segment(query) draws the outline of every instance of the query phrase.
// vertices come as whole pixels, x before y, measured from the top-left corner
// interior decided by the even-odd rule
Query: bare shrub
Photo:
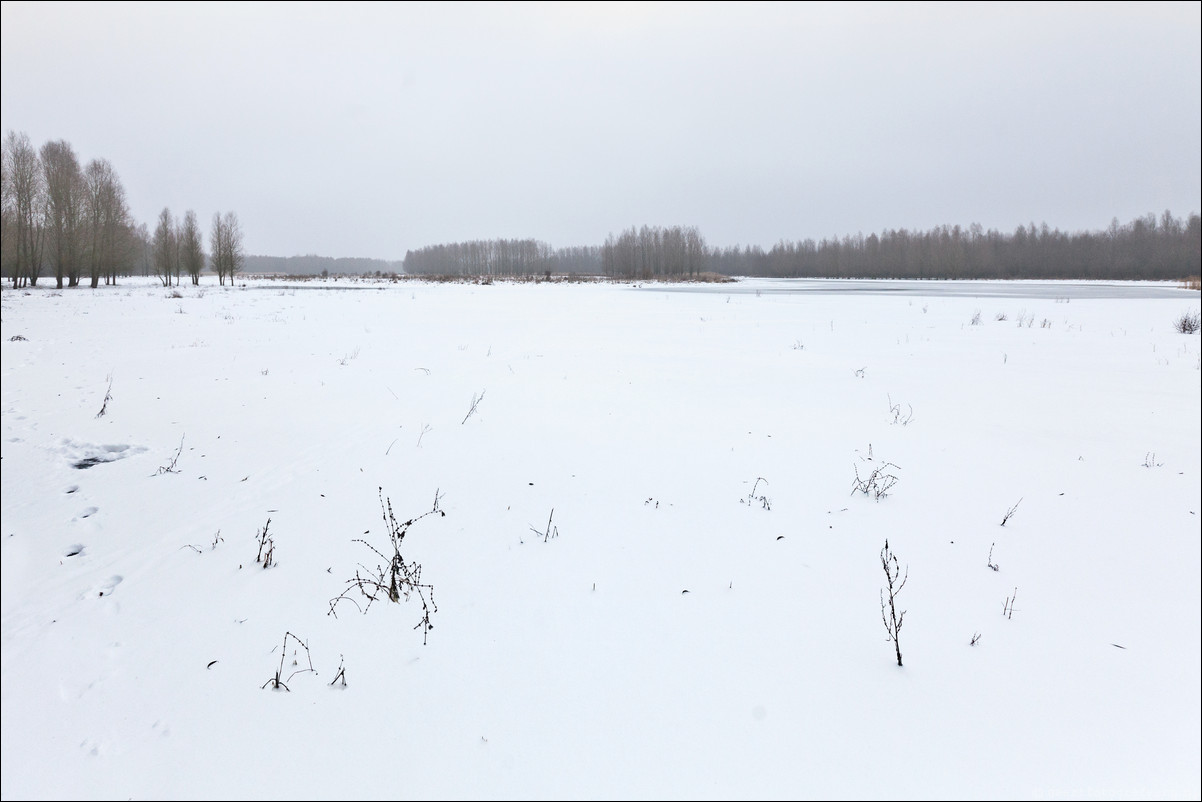
[[[1198,331],[1202,326],[1202,318],[1199,311],[1185,312],[1174,322],[1173,326],[1176,331],[1183,334],[1192,334]]]
[[[255,562],[261,562],[264,570],[272,566],[274,557],[274,542],[273,537],[268,534],[270,522],[270,517],[266,522],[262,530],[258,533],[259,549]]]
[[[768,481],[762,477],[757,477],[752,489],[749,493],[745,501],[741,499],[741,502],[750,506],[758,504],[762,509],[771,511],[771,501],[765,494],[757,492],[759,484],[763,482],[767,487]]]
[[[1020,503],[1021,505],[1022,498],[1020,498],[1018,502],[1007,510],[1003,518],[999,524],[1003,527],[1015,514]]]
[[[892,472],[893,468],[900,471],[900,467],[890,462],[886,462],[873,469],[867,477],[861,478],[858,472],[858,467],[855,467],[855,477],[851,493],[860,492],[867,496],[871,496],[878,501],[889,494],[890,491],[900,479]]]
[[[305,649],[308,664],[308,668],[298,668],[288,676],[287,681],[291,680],[296,674],[310,672],[317,673],[313,667],[308,646],[296,636],[290,632],[286,632],[282,643],[280,664],[273,676],[260,687],[265,690],[269,685],[274,690],[282,690],[290,692],[285,680],[282,678],[287,651],[288,639],[292,638],[299,646]],[[294,648],[292,666],[300,666],[297,659],[298,653]]]
[[[423,630],[423,644],[427,643],[428,633],[433,628],[429,616],[437,611],[432,584],[422,582],[422,567],[417,561],[406,562],[400,552],[405,535],[413,524],[430,515],[446,516],[438,506],[440,496],[436,491],[433,509],[399,524],[388,499],[384,498],[380,487],[379,494],[382,514],[389,536],[389,545],[392,555],[388,556],[365,540],[357,538],[352,541],[361,543],[377,555],[387,566],[379,564],[373,568],[360,564],[353,578],[346,581],[346,588],[337,596],[330,600],[328,614],[336,616],[338,602],[349,601],[365,614],[373,603],[381,598],[396,603],[416,595],[422,606],[422,616],[414,628]],[[362,597],[366,602],[360,606],[358,597]]]
[[[899,642],[899,633],[903,623],[905,611],[898,612],[896,608],[896,598],[903,588],[908,578],[908,568],[902,573],[896,557],[890,549],[887,539],[879,555],[882,566],[887,578],[887,588],[881,590],[880,599],[882,619],[888,634],[888,638],[894,645],[898,667],[903,665]],[[886,610],[886,589],[888,596],[888,607]]]

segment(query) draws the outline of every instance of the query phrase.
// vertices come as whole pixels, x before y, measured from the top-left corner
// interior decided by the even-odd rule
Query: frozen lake
[[[1034,299],[1165,299],[1176,298],[1199,299],[1200,293],[1165,282],[1006,281],[879,280],[861,279],[781,279],[745,278],[736,283],[718,284],[644,284],[640,289],[677,292],[741,294],[751,293],[784,295],[885,295],[919,297],[968,297]]]
[[[1197,302],[1202,293],[1185,289],[1174,282],[1032,281],[981,280],[977,281],[855,279],[745,278],[729,283],[670,283],[635,281],[615,282],[615,286],[631,288],[641,292],[663,292],[714,295],[868,295],[879,296],[1046,300],[1097,299],[1163,300],[1176,298]],[[255,277],[246,285],[239,277],[240,289],[277,290],[281,288],[317,290],[381,290],[399,285],[391,280],[353,277],[321,278],[293,277],[265,280]],[[421,277],[406,277],[405,281],[422,281]]]

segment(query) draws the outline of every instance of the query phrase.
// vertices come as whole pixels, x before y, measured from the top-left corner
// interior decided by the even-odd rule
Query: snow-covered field
[[[1172,321],[1200,305],[1197,291],[1159,298],[1008,297],[1004,294],[788,294],[713,287],[702,293],[617,285],[400,283],[367,290],[321,284],[167,289],[133,279],[113,289],[2,291],[2,793],[4,798],[1199,798],[1202,744],[1199,510],[1202,506],[1200,338],[1174,332]],[[330,602],[392,555],[381,495],[401,524],[438,506],[406,529],[399,553],[420,571],[433,629],[423,632],[421,599]],[[899,596],[901,668],[881,618],[885,540],[909,578]],[[885,497],[853,490],[876,469]],[[266,522],[272,566],[255,561]]]

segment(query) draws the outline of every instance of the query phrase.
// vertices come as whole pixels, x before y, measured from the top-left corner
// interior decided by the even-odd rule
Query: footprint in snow
[[[123,577],[119,575],[114,575],[96,585],[89,591],[86,591],[81,598],[101,598],[111,596],[114,592],[116,587],[123,581]]]
[[[83,544],[77,544],[79,543],[68,546],[64,552],[64,557],[73,557],[82,554],[85,548]]]
[[[82,470],[90,468],[96,465],[115,461],[145,451],[145,447],[133,446],[126,444],[98,444],[78,443],[68,439],[63,439],[61,450],[68,458],[74,468]]]
[[[99,512],[98,507],[93,506],[89,506],[79,513],[76,518],[78,520],[89,518]]]
[[[71,485],[64,489],[64,494],[73,494],[79,490],[79,485]]]

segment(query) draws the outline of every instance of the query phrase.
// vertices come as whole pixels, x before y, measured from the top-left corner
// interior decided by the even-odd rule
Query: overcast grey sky
[[[1150,212],[1184,216],[1202,208],[1202,4],[682,4],[31,3],[3,2],[1,128],[27,133],[35,145],[66,138],[81,159],[108,158],[124,182],[135,217],[151,225],[161,208],[196,211],[205,227],[215,211],[237,212],[249,254],[403,257],[408,248],[466,239],[534,237],[557,246],[595,244],[631,225],[698,225],[711,245],[751,244],[971,222],[1011,233],[1018,223],[1041,222],[1070,231],[1097,229]]]

